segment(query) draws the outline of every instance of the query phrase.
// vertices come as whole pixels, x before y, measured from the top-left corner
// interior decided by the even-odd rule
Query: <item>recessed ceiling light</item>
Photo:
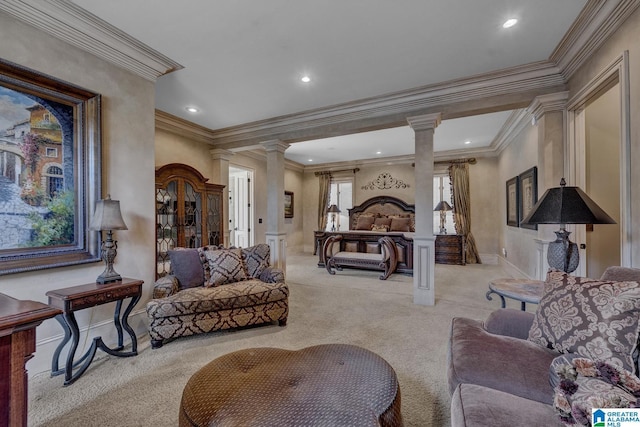
[[[191,113],[195,113],[199,112],[199,109],[195,107],[186,107],[186,110]]]
[[[312,162],[314,160],[312,159],[308,159],[308,162]]]
[[[463,143],[467,144],[470,144],[471,142],[472,141],[468,140]]]
[[[376,154],[379,155],[383,153],[381,151],[377,151]]]
[[[312,80],[311,79],[308,75],[305,75],[301,77],[301,81],[304,83],[308,83]]]
[[[515,25],[518,21],[518,20],[514,18],[510,18],[512,19],[509,19],[503,23],[503,28],[509,28]]]

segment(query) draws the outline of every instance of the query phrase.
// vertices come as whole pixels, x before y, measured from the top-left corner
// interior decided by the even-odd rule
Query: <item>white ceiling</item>
[[[446,0],[321,0],[190,0],[186,1],[164,0],[72,0],[78,5],[186,67],[159,78],[156,87],[156,108],[213,130],[376,96],[547,59],[580,12],[587,0]],[[446,121],[436,130],[445,148],[461,139],[486,140],[500,128],[496,115],[485,115],[493,121],[481,127],[479,119],[470,124],[464,119]],[[353,139],[365,139],[363,156],[370,156],[373,146],[384,144],[384,149],[407,150],[401,147],[409,128],[383,131],[377,136],[355,135]],[[335,160],[328,148],[305,153],[304,143],[296,143],[286,152],[288,157],[307,164],[308,155]],[[337,145],[335,137],[314,146],[340,147],[357,146],[350,139]],[[511,16],[520,20],[516,26],[505,30],[501,24]],[[450,126],[455,133],[450,141],[440,136]],[[313,81],[305,84],[299,78],[307,73]],[[199,108],[198,114],[187,113],[186,106]]]

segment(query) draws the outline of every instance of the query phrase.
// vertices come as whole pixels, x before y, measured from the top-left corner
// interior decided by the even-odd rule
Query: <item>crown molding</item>
[[[532,116],[530,112],[526,109],[520,109],[512,112],[512,113],[509,117],[492,142],[489,150],[492,154],[492,156],[498,156],[514,139],[526,126],[530,125]]]
[[[590,55],[604,43],[620,26],[640,5],[640,0],[589,0],[574,23],[548,59],[558,65],[565,80],[567,80],[589,59]]]
[[[1,0],[0,5],[0,10],[15,18],[70,44],[104,59],[148,80],[155,82],[158,77],[173,71],[182,69],[183,66],[158,52],[70,1],[60,0]]]
[[[155,109],[155,126],[156,128],[180,135],[197,141],[213,145],[213,141],[212,130],[168,113]]]
[[[406,117],[424,114],[430,109],[457,103],[461,104],[504,95],[513,99],[515,94],[536,92],[540,94],[564,87],[564,81],[557,67],[548,60],[460,79],[332,106],[211,131],[215,144],[230,149],[270,139],[288,140],[287,136],[305,132],[306,140],[327,136],[318,130],[318,135],[311,136],[313,129],[338,128],[348,123],[379,119],[383,122],[385,117],[403,117],[406,124]],[[384,123],[380,123],[379,128],[387,127]]]

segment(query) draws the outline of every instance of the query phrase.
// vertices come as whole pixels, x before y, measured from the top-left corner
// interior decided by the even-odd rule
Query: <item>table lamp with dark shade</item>
[[[105,271],[97,278],[96,282],[102,284],[114,282],[122,280],[121,276],[113,270],[113,265],[117,252],[117,241],[114,241],[112,237],[113,230],[126,230],[128,229],[122,218],[119,201],[111,199],[109,194],[107,198],[96,202],[96,208],[90,224],[90,230],[100,231],[102,236],[102,231],[107,230],[107,240],[102,240],[101,247],[101,256],[105,263]]]
[[[548,189],[532,209],[522,222],[529,224],[560,224],[560,230],[555,232],[557,239],[549,244],[547,258],[549,266],[567,273],[571,273],[577,269],[579,262],[579,256],[577,244],[568,240],[571,233],[565,230],[565,224],[615,224],[616,222],[607,214],[587,195],[580,188],[566,186],[566,180],[562,178],[559,187]]]
[[[445,201],[443,200],[438,203],[434,209],[434,211],[439,211],[440,213],[440,234],[447,234],[446,227],[445,229],[446,216],[446,212],[452,210],[452,207]]]
[[[339,208],[338,208],[336,204],[332,204],[328,209],[327,212],[332,214],[331,218],[332,220],[332,224],[331,231],[335,231],[335,223],[336,215],[341,212]]]

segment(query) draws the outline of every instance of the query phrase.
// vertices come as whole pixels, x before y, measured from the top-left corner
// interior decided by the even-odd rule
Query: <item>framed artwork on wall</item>
[[[507,225],[509,226],[518,227],[519,223],[519,177],[517,176],[510,179],[506,182],[506,207]]]
[[[56,267],[99,261],[98,232],[88,230],[90,216],[101,193],[101,100],[100,95],[7,61],[0,60],[0,230],[0,275]]]
[[[537,225],[524,224],[522,221],[531,211],[536,202],[538,197],[537,192],[537,167],[534,166],[526,171],[519,175],[519,190],[520,194],[519,215],[519,226],[522,228],[537,230]]]
[[[293,218],[294,214],[294,193],[290,191],[285,191],[284,212],[285,219],[286,218]]]

